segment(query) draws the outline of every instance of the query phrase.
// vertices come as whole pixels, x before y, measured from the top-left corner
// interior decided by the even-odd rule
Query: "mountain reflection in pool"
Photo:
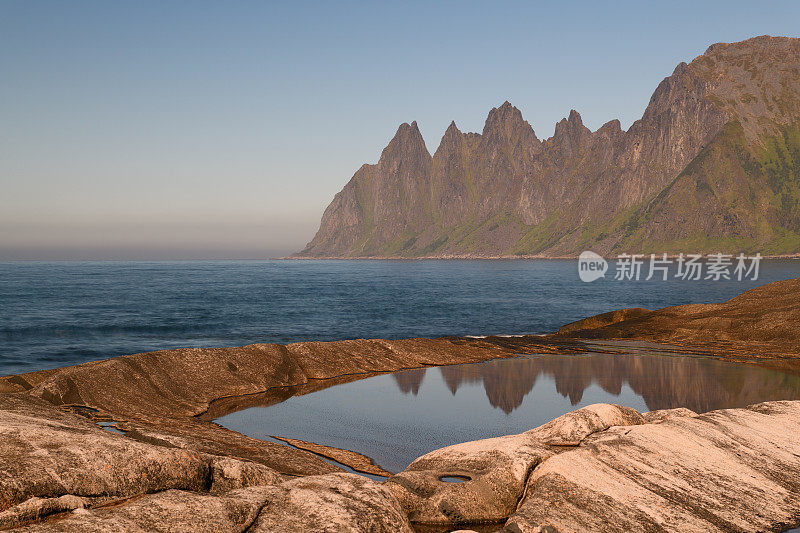
[[[710,358],[590,354],[578,356],[544,355],[414,370],[376,376],[333,386],[307,394],[302,390],[290,391],[296,395],[268,407],[253,407],[222,416],[215,421],[223,426],[257,438],[276,436],[293,438],[360,452],[374,459],[376,463],[391,471],[401,471],[415,458],[435,449],[461,442],[523,432],[579,407],[600,402],[621,404],[641,411],[685,407],[698,412],[742,406],[769,400],[800,399],[800,377],[751,365],[726,362]]]

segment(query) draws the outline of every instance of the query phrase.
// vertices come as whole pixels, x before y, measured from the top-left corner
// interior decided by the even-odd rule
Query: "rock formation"
[[[744,293],[726,302],[718,304],[694,304],[670,307],[650,312],[639,309],[627,313],[618,311],[615,319],[606,314],[588,318],[561,328],[558,334],[571,338],[616,339],[644,339],[673,344],[688,344],[696,347],[711,342],[719,347],[744,348],[767,357],[794,359],[800,355],[800,306],[797,299],[800,294],[800,280],[794,279],[771,283]]]
[[[482,133],[463,133],[452,122],[432,157],[415,122],[401,125],[375,165],[363,165],[325,210],[318,233],[298,257],[334,257],[575,256],[587,248],[601,253],[726,252],[800,253],[800,39],[763,36],[732,44],[715,44],[689,64],[682,63],[658,85],[641,119],[624,132],[614,119],[592,133],[575,110],[556,125],[554,137],[541,141],[517,109],[507,102],[489,112]]]
[[[468,527],[472,524],[494,523],[512,533],[651,530],[672,531],[777,531],[800,524],[800,442],[795,437],[800,428],[800,401],[767,402],[742,409],[716,411],[700,415],[685,409],[644,413],[620,406],[597,404],[572,412],[522,434],[450,446],[418,458],[404,471],[382,484],[354,474],[334,473],[288,479],[263,465],[239,459],[200,454],[156,443],[141,443],[121,435],[109,434],[91,423],[34,402],[6,402],[0,405],[3,459],[0,527],[32,532],[179,531],[247,531],[412,532],[411,523]]]
[[[715,411],[701,415],[685,410],[645,413],[613,405],[597,404],[574,411],[522,434],[450,446],[421,457],[387,483],[412,519],[423,523],[466,524],[487,521],[505,522],[504,532],[521,533],[603,531],[673,531],[678,532],[779,531],[800,523],[800,442],[788,436],[800,429],[800,402],[770,402],[743,409]],[[464,483],[442,483],[441,477],[458,475]]]
[[[776,401],[697,415],[686,409],[642,413],[614,405],[592,405],[521,434],[451,446],[425,455],[383,483],[345,472],[319,455],[348,461],[348,453],[311,453],[313,442],[302,449],[250,438],[213,424],[212,418],[255,402],[275,402],[292,395],[382,372],[511,357],[519,353],[580,353],[608,349],[610,354],[642,349],[641,339],[673,339],[693,345],[681,351],[772,366],[778,362],[799,371],[800,340],[796,330],[800,281],[794,280],[758,288],[722,304],[686,306],[650,312],[620,313],[569,327],[570,333],[547,337],[368,340],[254,345],[236,348],[171,350],[126,356],[81,365],[0,378],[0,528],[33,531],[411,531],[412,522],[437,523],[449,528],[490,521],[509,532],[562,531],[780,531],[800,524],[800,401]],[[576,336],[604,339],[597,345]],[[634,344],[607,339],[639,339]],[[364,457],[354,457],[354,469]]]

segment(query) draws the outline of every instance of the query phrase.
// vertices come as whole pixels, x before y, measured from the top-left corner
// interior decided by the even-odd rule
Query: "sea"
[[[181,347],[216,347],[315,340],[326,341],[345,339],[540,334],[555,332],[561,325],[602,312],[629,307],[659,308],[690,303],[722,302],[746,290],[777,280],[800,277],[800,260],[762,260],[757,280],[684,280],[670,275],[666,281],[659,275],[650,280],[614,279],[614,263],[606,276],[589,283],[580,280],[577,260],[425,260],[397,261],[299,260],[175,262],[0,262],[0,375],[48,369],[127,354]]]

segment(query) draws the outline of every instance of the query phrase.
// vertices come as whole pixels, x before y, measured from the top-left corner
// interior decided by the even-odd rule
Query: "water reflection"
[[[593,354],[582,356],[550,356],[530,357],[477,364],[458,365],[438,367],[442,380],[454,396],[463,385],[482,385],[490,405],[508,414],[520,407],[541,376],[548,376],[554,380],[556,391],[575,405],[580,404],[586,389],[592,385],[597,385],[612,396],[619,396],[625,384],[643,399],[649,410],[686,407],[698,412],[741,406],[776,399],[800,399],[800,377],[750,365],[734,364],[714,359],[695,357],[631,356],[605,354]],[[427,369],[415,369],[393,374],[398,387],[403,393],[417,396]]]
[[[526,431],[578,407],[600,402],[616,403],[644,411],[685,406],[698,412],[742,406],[769,400],[800,399],[800,376],[750,365],[706,358],[647,355],[592,354],[579,356],[548,355],[496,360],[491,362],[412,370],[369,377],[349,376],[336,380],[319,380],[297,387],[272,389],[265,394],[217,404],[211,411],[218,424],[260,439],[275,435],[289,437],[364,453],[388,470],[399,471],[421,454],[450,444]]]
[[[414,369],[393,374],[393,377],[402,393],[408,394],[410,393],[417,397],[418,393],[426,372],[426,368],[421,368],[419,369]]]

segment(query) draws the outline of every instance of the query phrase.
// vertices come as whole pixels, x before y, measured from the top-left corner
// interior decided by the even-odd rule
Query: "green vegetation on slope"
[[[749,148],[741,124],[732,121],[707,145],[667,187],[632,210],[599,227],[584,231],[598,242],[603,242],[605,235],[615,236],[610,251],[647,253],[670,252],[759,252],[767,254],[800,254],[800,128],[798,124],[784,127],[775,135],[763,137],[761,147]]]

